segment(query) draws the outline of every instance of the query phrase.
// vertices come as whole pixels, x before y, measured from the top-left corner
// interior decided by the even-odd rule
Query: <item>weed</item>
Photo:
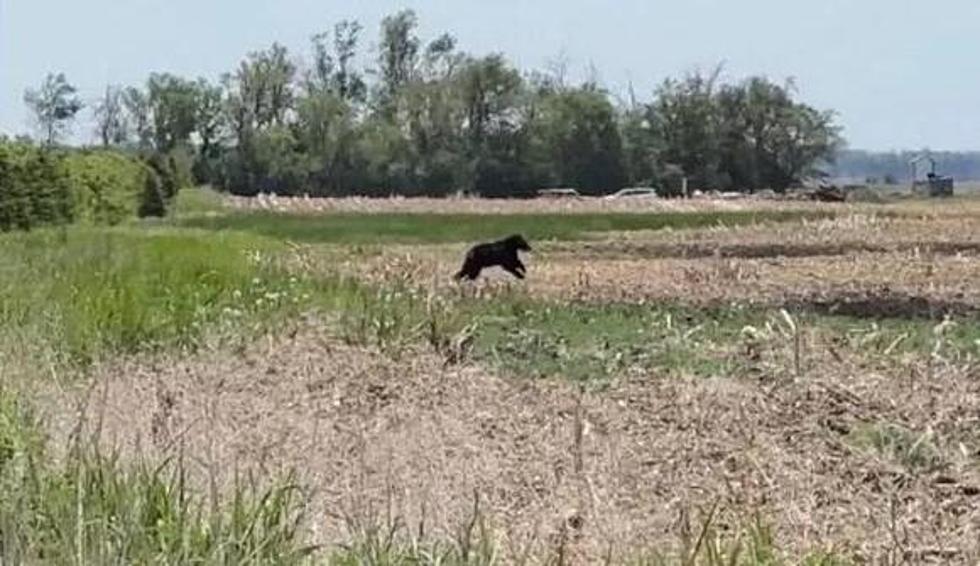
[[[637,566],[665,566],[669,565],[696,566],[780,566],[795,563],[807,566],[845,566],[851,562],[833,552],[817,551],[808,553],[798,563],[784,559],[776,544],[774,534],[770,526],[757,514],[742,527],[732,530],[721,528],[717,525],[717,504],[709,509],[699,521],[693,521],[688,513],[683,513],[679,528],[677,548],[670,552],[652,551],[628,562]]]
[[[659,369],[669,372],[688,372],[703,375],[715,375],[725,372],[736,361],[727,352],[726,342],[730,342],[747,322],[761,315],[736,309],[721,309],[709,312],[668,305],[566,305],[526,303],[513,309],[485,318],[476,341],[476,356],[495,363],[507,371],[540,377],[561,376],[572,380],[602,382],[633,369]]]
[[[931,430],[920,434],[895,423],[875,423],[871,424],[861,424],[853,428],[848,435],[849,442],[858,449],[867,451],[887,461],[896,463],[910,471],[919,471],[932,469],[943,463],[942,453],[936,445]]]

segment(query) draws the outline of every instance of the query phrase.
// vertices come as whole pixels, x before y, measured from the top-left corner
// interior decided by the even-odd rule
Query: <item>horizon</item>
[[[971,57],[980,43],[980,6],[961,0],[941,0],[928,29],[898,3],[871,0],[858,7],[836,0],[803,11],[772,0],[756,0],[744,6],[729,6],[718,0],[696,0],[684,6],[653,7],[639,0],[622,1],[617,11],[590,0],[578,0],[573,7],[552,2],[527,7],[513,0],[486,7],[469,1],[449,7],[427,0],[395,3],[371,1],[347,10],[303,0],[233,2],[220,0],[203,5],[184,0],[164,4],[147,0],[117,7],[109,0],[95,0],[83,6],[50,0],[29,3],[0,2],[0,99],[0,131],[12,136],[31,132],[23,91],[37,87],[48,72],[64,72],[88,105],[73,128],[72,143],[93,141],[90,107],[107,84],[143,85],[152,72],[169,72],[190,78],[203,77],[213,80],[234,69],[246,54],[279,42],[300,60],[309,57],[309,37],[348,17],[363,24],[359,57],[362,66],[369,66],[381,18],[405,8],[417,11],[423,41],[447,31],[457,38],[460,49],[476,56],[499,51],[520,71],[545,70],[550,62],[565,56],[572,82],[581,82],[594,64],[600,82],[614,98],[624,99],[631,83],[639,101],[649,101],[657,84],[695,69],[724,64],[723,80],[730,83],[752,75],[795,80],[799,99],[817,108],[835,111],[849,149],[874,152],[905,151],[961,152],[980,151],[980,110],[974,102],[980,92],[980,66]],[[203,42],[185,41],[186,35],[211,38]],[[690,35],[692,27],[704,28],[703,34]],[[703,19],[705,11],[712,11],[718,17]]]

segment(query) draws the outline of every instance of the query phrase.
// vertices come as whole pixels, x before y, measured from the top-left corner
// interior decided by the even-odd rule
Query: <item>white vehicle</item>
[[[542,198],[580,198],[581,196],[579,192],[572,188],[552,188],[550,189],[543,189],[538,191],[538,196]]]
[[[625,188],[604,197],[606,199],[633,198],[643,197],[644,198],[658,198],[656,190],[651,188],[635,187],[637,188]]]

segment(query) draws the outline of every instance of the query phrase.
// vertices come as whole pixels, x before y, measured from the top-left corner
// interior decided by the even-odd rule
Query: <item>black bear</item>
[[[513,235],[504,239],[488,243],[483,243],[473,246],[467,253],[462,267],[455,275],[455,279],[464,279],[475,280],[484,268],[492,266],[499,266],[521,280],[525,277],[526,268],[518,256],[518,251],[531,251],[531,247],[521,235]]]

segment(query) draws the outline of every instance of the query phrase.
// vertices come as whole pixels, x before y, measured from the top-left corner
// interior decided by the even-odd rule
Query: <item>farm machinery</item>
[[[912,182],[912,193],[927,194],[932,197],[944,197],[953,195],[954,187],[953,177],[938,175],[936,172],[936,161],[930,154],[922,154],[909,161],[910,170]],[[920,178],[920,165],[924,162],[928,162],[929,168],[924,178]]]

